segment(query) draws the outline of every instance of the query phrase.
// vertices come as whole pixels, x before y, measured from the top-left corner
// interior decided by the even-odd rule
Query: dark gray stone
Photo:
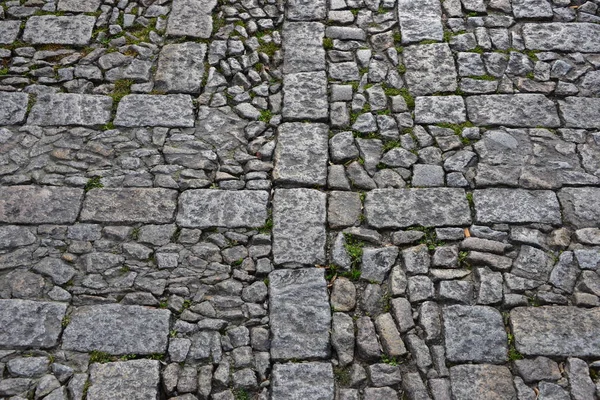
[[[113,362],[104,364],[94,363],[90,368],[90,385],[87,392],[87,399],[92,400],[117,400],[121,399],[144,400],[158,398],[159,394],[160,372],[160,363],[156,360],[134,360],[119,362]]]
[[[533,23],[525,24],[522,29],[522,35],[526,48],[531,50],[552,51],[577,52],[595,53],[600,52],[600,42],[594,39],[600,36],[600,25],[591,23],[557,23]]]
[[[595,129],[600,125],[600,98],[568,97],[567,98],[558,102],[560,111],[565,121],[565,125],[568,127]]]
[[[36,242],[36,236],[32,233],[30,228],[22,226],[12,225],[7,225],[3,226],[0,226],[0,250],[9,249],[16,247],[29,245]]]
[[[485,189],[474,191],[473,200],[474,200],[476,215],[476,222],[481,223],[523,223],[532,222],[554,224],[561,224],[561,215],[559,203],[554,192],[541,190],[537,191],[520,189]]]
[[[411,93],[418,96],[429,95],[440,92],[455,92],[457,88],[457,74],[453,56],[449,46],[445,43],[438,44],[416,45],[405,48],[403,53],[406,69],[405,78]],[[415,3],[414,7],[422,7],[422,3]],[[413,3],[411,0],[403,0],[401,1]],[[422,20],[419,24],[425,25]]]
[[[11,186],[0,189],[0,222],[8,223],[31,224],[42,224],[47,223],[62,224],[69,224],[75,222],[79,213],[83,196],[83,190],[72,188],[45,186]]]
[[[207,49],[207,45],[203,43],[185,42],[185,43],[165,45],[161,50],[158,65],[154,79],[154,89],[168,93],[199,93],[202,87],[202,81],[205,73],[204,60]]]
[[[304,72],[284,75],[283,83],[284,89],[282,116],[284,120],[293,121],[302,121],[306,120],[315,121],[322,121],[327,119],[328,115],[327,82],[326,74],[323,70],[318,72]]]
[[[544,380],[556,381],[561,378],[561,373],[556,362],[546,357],[541,356],[533,359],[527,359],[515,360],[514,364],[519,374],[525,382],[531,383]]]
[[[0,299],[0,348],[6,348],[10,349],[21,348],[50,348],[55,346],[58,342],[59,336],[62,330],[62,322],[67,308],[67,304],[25,300],[7,299]]]
[[[117,126],[130,127],[151,126],[174,127],[194,127],[194,109],[191,96],[183,94],[163,95],[152,95],[132,94],[123,97],[119,103],[114,123]]]
[[[171,36],[186,36],[198,38],[207,39],[211,36],[213,28],[211,13],[217,4],[217,0],[174,0],[172,8],[167,26],[167,34]]]
[[[367,248],[363,249],[363,253],[361,267],[361,278],[368,281],[372,281],[378,283],[382,283],[386,278],[389,271],[394,264],[399,252],[397,247],[392,246],[381,248]]]
[[[320,362],[274,364],[271,381],[271,400],[278,400],[303,399],[320,400],[332,400],[334,397],[334,379],[332,367],[330,363]]]
[[[450,372],[451,383],[453,398],[457,400],[471,400],[484,397],[490,400],[517,400],[517,395],[513,383],[513,378],[511,372],[507,367],[487,364],[481,365],[462,365],[451,367]]]
[[[600,223],[600,204],[598,201],[600,194],[600,188],[586,187],[588,188],[566,188],[561,190],[558,196],[562,207],[566,222],[572,224],[575,228],[597,227]]]
[[[87,45],[91,38],[93,29],[95,22],[95,17],[84,15],[60,16],[47,15],[43,16],[36,16],[30,17],[27,21],[23,35],[23,41],[34,44],[51,44],[74,45],[82,46]]]
[[[25,119],[27,110],[29,97],[27,93],[7,92],[0,92],[0,125],[13,125],[22,123]]]
[[[518,94],[514,95],[504,94],[491,95],[471,96],[466,98],[466,102],[469,119],[473,124],[486,126],[493,125],[500,125],[512,127],[536,127],[540,126],[549,127],[559,127],[561,123],[554,103],[543,95],[539,94]]]
[[[104,125],[110,121],[113,101],[110,97],[97,95],[86,95],[71,93],[59,93],[57,94],[46,94],[39,96],[29,115],[27,122],[29,125],[50,126],[74,125],[89,126],[100,126]]]

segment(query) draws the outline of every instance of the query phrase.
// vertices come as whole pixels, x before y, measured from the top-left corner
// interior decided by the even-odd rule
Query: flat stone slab
[[[600,42],[597,37],[600,37],[600,25],[592,23],[563,23],[555,22],[553,23],[534,23],[524,24],[522,30],[522,34],[526,48],[531,50],[552,51],[577,52],[593,53],[600,52]]]
[[[326,0],[288,0],[286,6],[286,16],[288,21],[308,21],[321,20],[326,17],[327,5]]]
[[[194,110],[191,96],[182,94],[162,95],[142,95],[134,94],[123,97],[118,106],[114,124],[118,126],[132,127],[149,126],[174,127],[194,127]]]
[[[91,38],[95,21],[94,17],[85,15],[63,16],[57,16],[48,15],[44,16],[32,16],[27,21],[23,35],[23,41],[34,44],[53,44],[76,45],[84,46],[88,44]]]
[[[541,307],[521,307],[513,309],[510,314],[510,319],[515,339],[515,344],[518,351],[525,355],[540,355],[552,357],[584,357],[595,358],[600,357],[600,308],[585,309],[581,308],[564,306],[545,306]]]
[[[405,78],[410,91],[414,95],[420,96],[429,95],[440,92],[455,92],[457,88],[457,73],[451,49],[447,43],[441,43],[439,44],[431,44],[410,46],[406,48],[403,53],[406,69]],[[415,2],[408,0],[417,7],[421,8],[421,2]],[[423,20],[418,23],[423,24]]]
[[[6,249],[10,249],[14,247],[23,246],[35,243],[36,237],[34,233],[32,233],[32,228],[26,226],[10,225],[0,226],[0,250]]]
[[[154,89],[168,93],[192,93],[196,94],[200,92],[205,71],[204,63],[207,47],[204,43],[187,42],[178,44],[169,44],[164,46],[161,51],[159,57],[158,65],[155,76],[155,82]]]
[[[429,96],[427,97],[417,97],[415,100],[415,122],[418,124],[430,124],[445,123],[460,124],[467,121],[465,104],[462,96]]]
[[[330,363],[318,362],[309,362],[307,363],[297,363],[275,364],[273,368],[271,384],[271,400],[278,400],[305,399],[318,400],[330,400],[334,399],[334,382],[333,369]]]
[[[423,40],[434,40],[443,41],[442,10],[439,0],[426,0],[422,1],[406,0],[398,0],[397,11],[402,37],[403,44],[419,42]]]
[[[172,36],[186,36],[206,39],[210,38],[213,28],[212,18],[211,14],[217,4],[217,0],[174,0],[168,22],[166,34]]]
[[[325,71],[309,72],[289,74],[284,75],[283,83],[284,85],[283,92],[284,90],[282,117],[288,121],[302,121],[306,120],[315,121],[325,121],[328,117],[327,80]]]
[[[57,9],[58,11],[81,12],[96,12],[101,4],[103,0],[59,0]]]
[[[275,264],[289,264],[293,266],[323,264],[326,260],[325,252],[326,236],[326,194],[317,190],[309,189],[277,189],[274,194],[273,205],[273,242],[272,251]]]
[[[559,109],[567,127],[597,129],[600,125],[600,98],[568,97],[563,100],[559,100]]]
[[[491,307],[483,306],[470,306],[454,305],[443,308],[443,313],[446,355],[448,360],[455,363],[471,362],[480,363],[502,363],[507,361],[507,336],[503,322],[502,316],[499,311]]]
[[[29,125],[48,126],[70,126],[74,125],[87,126],[101,126],[107,124],[110,120],[113,101],[111,97],[99,95],[86,95],[70,93],[60,93],[56,94],[43,94],[38,97],[29,115],[27,122]]]
[[[452,393],[452,398],[456,400],[470,400],[477,399],[502,400],[517,399],[517,394],[513,385],[513,377],[508,367],[495,365],[484,364],[482,365],[459,365],[450,368],[450,374]]]
[[[418,189],[412,188],[410,189],[376,189],[367,193],[364,209],[365,216],[369,225],[376,228],[401,228],[413,226],[423,226],[427,227],[440,226],[456,226],[467,225],[471,223],[471,218],[469,206],[464,190],[452,188],[434,188]]]
[[[87,193],[81,214],[80,221],[126,223],[166,223],[173,222],[177,201],[177,191],[159,188],[108,188],[106,189],[93,189]]]
[[[21,21],[17,20],[5,20],[0,22],[0,44],[12,44],[16,40],[20,30]]]
[[[62,329],[62,320],[66,312],[67,304],[26,300],[6,299],[0,299],[0,348],[10,349],[21,348],[49,348],[53,347],[58,343],[58,339]]]
[[[297,122],[281,124],[278,128],[278,139],[275,151],[275,164],[273,172],[274,181],[284,184],[289,184],[305,186],[325,186],[327,178],[329,127],[325,124],[318,124]]]
[[[580,188],[565,188],[559,191],[558,196],[560,202],[563,209],[563,213],[565,221],[578,228],[595,227],[600,227],[600,188],[594,187]]]
[[[0,126],[19,124],[25,120],[28,104],[29,95],[25,93],[9,92],[0,92]]]
[[[106,364],[96,363],[92,364],[90,368],[90,385],[87,392],[87,400],[118,400],[125,399],[140,400],[155,399],[159,398],[160,368],[160,362],[156,360],[141,359],[128,361],[105,363]]]
[[[553,14],[552,7],[549,1],[543,0],[512,0],[513,15],[517,18],[552,18]]]
[[[144,355],[156,353],[165,353],[168,341],[170,311],[163,309],[153,309],[140,306],[126,306],[118,304],[84,306],[75,309],[70,316],[70,323],[66,328],[62,337],[63,349],[85,352],[96,350],[115,355],[133,354]]]
[[[265,191],[232,191],[205,189],[187,190],[180,195],[177,222],[181,227],[196,228],[223,227],[231,228],[244,227],[259,227],[265,224],[268,216],[267,209],[269,198],[269,193]]]
[[[269,306],[270,314],[271,346],[270,350],[272,360],[277,361],[289,360],[324,359],[330,357],[329,333],[331,322],[331,308],[329,304],[327,292],[327,283],[324,278],[324,269],[314,268],[290,269],[273,271],[269,275]]]
[[[42,224],[46,223],[61,224],[68,224],[73,223],[77,219],[83,198],[84,191],[81,189],[62,187],[44,186],[10,186],[4,187],[0,191],[0,222],[6,223],[27,224]]]
[[[499,125],[511,127],[557,127],[561,125],[556,108],[553,102],[541,94],[501,94],[497,95],[491,95],[471,96],[466,98],[466,102],[469,120],[476,125]]]
[[[316,22],[285,22],[282,32],[284,57],[283,71],[285,74],[292,73],[325,70],[325,51],[323,47],[323,40],[325,32],[325,27],[322,23]]]
[[[560,225],[562,221],[561,216],[560,207],[555,193],[547,190],[535,190],[495,188],[489,189],[475,190],[473,197],[475,208],[477,222],[486,224],[495,223],[543,223]]]

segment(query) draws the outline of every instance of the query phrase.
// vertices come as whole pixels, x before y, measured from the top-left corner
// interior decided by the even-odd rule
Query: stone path
[[[600,0],[138,0],[25,0],[1,2],[0,12],[0,399],[93,400],[117,399],[190,400],[403,400],[600,400]]]

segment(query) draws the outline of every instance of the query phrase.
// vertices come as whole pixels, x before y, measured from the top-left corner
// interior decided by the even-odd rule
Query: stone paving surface
[[[591,400],[600,398],[600,0],[15,0],[0,2],[0,400],[94,400],[295,400]]]

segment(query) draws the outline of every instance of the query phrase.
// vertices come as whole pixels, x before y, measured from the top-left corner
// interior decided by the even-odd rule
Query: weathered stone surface
[[[283,71],[285,74],[292,73],[317,71],[325,69],[325,51],[323,47],[323,40],[325,31],[325,27],[322,23],[314,22],[286,22],[282,29],[284,58]]]
[[[0,222],[9,223],[25,224],[62,223],[73,223],[77,219],[84,193],[82,189],[44,186],[12,186],[8,187],[3,187],[0,191]]]
[[[171,36],[186,36],[205,39],[209,38],[213,29],[212,18],[211,13],[217,4],[217,0],[174,0],[167,27],[167,34]]]
[[[20,21],[16,20],[4,20],[0,22],[0,44],[12,44],[16,39],[19,33],[20,27]]]
[[[96,12],[103,0],[59,0],[57,9],[60,11],[79,12],[89,12],[91,13]]]
[[[324,124],[298,123],[282,123],[278,129],[278,138],[275,150],[275,165],[273,171],[273,177],[275,181],[285,184],[308,186],[325,186],[327,177],[328,155],[328,126]]]
[[[223,227],[231,228],[240,227],[261,227],[267,219],[267,206],[269,198],[269,193],[265,191],[226,191],[206,189],[207,190],[187,190],[180,195],[177,222],[181,227],[196,228]]]
[[[311,362],[307,363],[297,363],[275,364],[273,368],[271,386],[271,400],[277,400],[303,399],[326,400],[330,400],[334,398],[334,379],[332,367],[330,363]]]
[[[119,362],[113,362],[104,364],[98,363],[91,364],[90,373],[90,385],[87,392],[87,399],[92,400],[117,400],[121,399],[144,400],[158,398],[159,394],[160,372],[160,363],[156,360],[141,359]]]
[[[597,129],[600,124],[600,98],[568,97],[566,99],[558,101],[560,111],[567,127],[572,127],[593,129]]]
[[[325,263],[325,253],[326,233],[325,229],[326,217],[326,194],[313,189],[277,189],[273,201],[273,257],[275,264],[312,265]]]
[[[36,16],[30,17],[27,21],[23,35],[23,41],[34,44],[52,44],[75,45],[83,46],[87,44],[91,38],[95,21],[94,17],[85,15],[61,16],[45,15],[47,16]]]
[[[368,193],[365,202],[365,215],[369,225],[378,228],[402,228],[415,225],[426,226],[445,226],[468,225],[471,221],[469,206],[463,190],[447,188],[430,188],[426,189],[376,189]]]
[[[94,189],[88,192],[80,216],[81,221],[100,222],[131,223],[141,222],[146,223],[168,223],[173,221],[176,207],[177,191],[159,188],[109,188],[105,189]]]
[[[407,47],[403,53],[406,69],[405,78],[411,93],[418,96],[428,95],[440,92],[454,92],[457,87],[457,74],[451,49],[446,42],[442,44],[436,44],[418,45]],[[409,0],[405,1],[413,3],[415,7],[421,7],[422,3],[415,3]],[[418,23],[423,24],[423,20]]]
[[[589,309],[561,306],[544,306],[542,307],[521,307],[513,309],[510,315],[510,319],[515,339],[515,344],[518,351],[525,355],[541,355],[551,357],[600,357],[600,308]]]
[[[191,93],[195,94],[200,92],[204,75],[204,60],[207,49],[207,45],[203,43],[187,42],[178,44],[169,44],[164,46],[160,53],[158,65],[155,76],[155,80],[154,89],[168,93]]]
[[[169,328],[170,311],[162,309],[152,309],[139,306],[126,306],[115,304],[84,306],[75,309],[70,316],[70,322],[63,334],[63,349],[87,352],[96,350],[116,355],[165,353],[167,347]]]
[[[10,349],[21,348],[48,348],[53,347],[57,344],[62,328],[61,324],[67,308],[67,304],[25,300],[7,299],[0,299],[0,348],[6,348]]]
[[[388,246],[390,247],[378,248],[367,248],[363,249],[363,253],[361,267],[361,278],[370,281],[381,283],[385,280],[389,271],[393,265],[399,253],[398,248],[394,246]]]
[[[600,52],[600,43],[597,39],[600,35],[600,25],[591,23],[560,23],[532,23],[523,25],[522,34],[526,48],[531,50],[552,51],[579,52],[593,53]]]
[[[25,119],[28,103],[29,96],[26,93],[0,92],[0,125],[12,125],[22,123]]]
[[[453,398],[457,400],[470,400],[482,398],[493,400],[517,400],[517,395],[513,383],[512,375],[509,369],[505,366],[501,366],[482,364],[484,365],[463,365],[455,366],[450,368],[450,373],[452,392]]]
[[[442,12],[440,2],[436,0],[429,0],[417,2],[409,0],[399,0],[397,8],[398,12],[398,18],[401,30],[402,38],[402,43],[410,43],[419,42],[423,40],[434,40],[441,41],[443,38],[443,28],[441,20]]]
[[[287,2],[286,7],[287,15],[286,13],[287,20],[294,21],[302,21],[321,20],[326,17],[327,5],[326,0],[291,0]]]
[[[475,190],[473,197],[476,214],[476,221],[479,223],[524,223],[531,222],[555,224],[561,224],[561,218],[560,207],[554,191],[536,191],[520,189],[502,189],[489,189]]]
[[[513,13],[516,18],[552,18],[553,14],[552,9],[550,2],[543,0],[513,0],[512,3]]]
[[[37,100],[30,113],[27,121],[29,125],[50,126],[72,125],[91,126],[101,126],[109,122],[111,117],[111,110],[113,102],[111,97],[107,96],[93,95],[85,95],[70,93],[61,93],[57,94],[46,94],[38,96]]]
[[[303,360],[308,359],[321,359],[328,358],[330,354],[329,333],[331,322],[331,312],[327,292],[327,284],[324,278],[324,269],[310,268],[309,269],[281,270],[274,271],[269,274],[269,300],[271,340],[271,358],[275,361],[295,359]]]
[[[285,120],[306,120],[317,121],[326,120],[328,116],[327,83],[326,73],[323,70],[318,72],[308,72],[289,74],[284,75],[283,83],[284,89],[282,116]]]
[[[0,250],[9,249],[15,247],[28,245],[34,243],[36,240],[36,236],[32,233],[30,228],[22,226],[12,225],[7,225],[5,226],[0,226]]]
[[[596,227],[600,225],[600,203],[598,200],[600,197],[600,188],[586,187],[588,188],[565,188],[560,191],[558,196],[562,207],[566,222],[570,223],[577,228]]]
[[[434,96],[424,97],[420,96],[415,99],[415,122],[418,124],[430,124],[445,123],[460,124],[466,122],[466,111],[463,99],[459,96]]]
[[[133,94],[123,97],[119,103],[114,123],[117,126],[131,127],[148,126],[179,127],[194,127],[194,111],[192,99],[189,95],[180,94],[168,95],[141,95]]]
[[[329,193],[328,204],[328,210],[327,215],[329,227],[334,229],[343,227],[347,227],[359,224],[362,211],[362,204],[359,193],[354,192],[336,191],[332,191]]]
[[[539,94],[518,94],[514,95],[502,94],[492,95],[470,96],[466,98],[466,102],[469,120],[477,125],[500,125],[514,127],[536,127],[540,126],[549,127],[556,127],[560,126],[560,121],[555,104],[543,95]]]

